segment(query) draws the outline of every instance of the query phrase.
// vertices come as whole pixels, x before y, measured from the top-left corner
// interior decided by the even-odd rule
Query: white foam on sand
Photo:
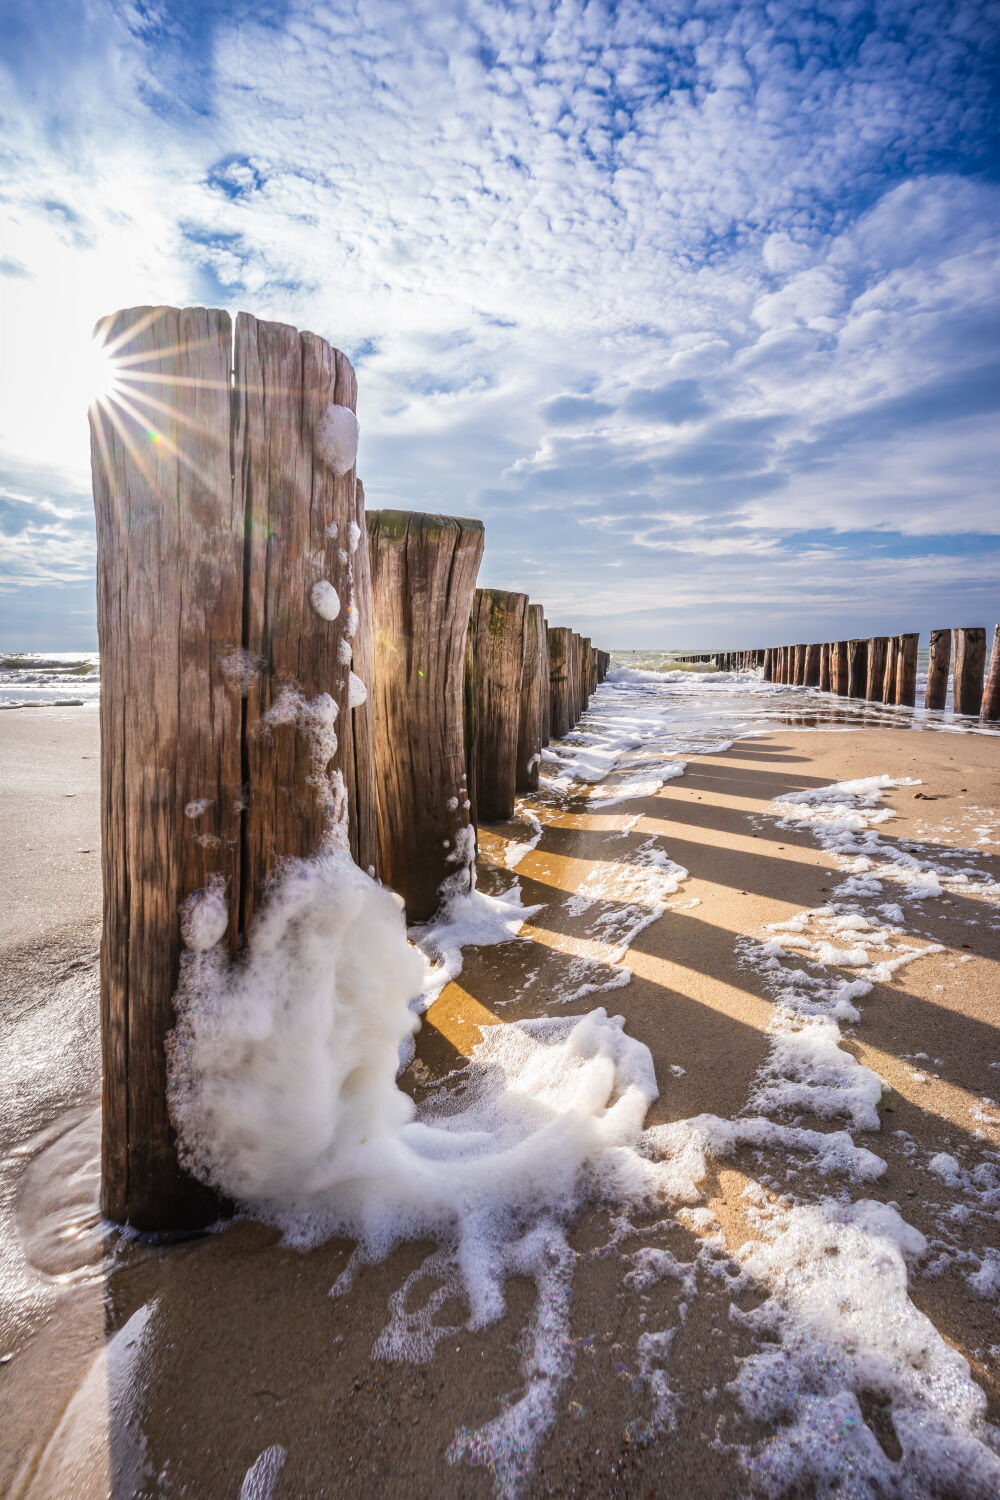
[[[992,1497],[1000,1488],[1000,1466],[982,1395],[964,1362],[908,1300],[907,1264],[925,1251],[924,1240],[889,1207],[845,1198],[846,1184],[877,1180],[885,1164],[850,1132],[876,1128],[881,1082],[841,1047],[839,1025],[859,1020],[858,1003],[898,959],[928,951],[902,942],[901,904],[883,900],[886,869],[901,900],[926,898],[902,888],[932,867],[923,855],[901,862],[883,849],[881,792],[898,781],[878,777],[875,784],[841,784],[774,809],[830,843],[847,876],[827,908],[803,912],[743,951],[775,998],[771,1056],[757,1081],[747,1117],[729,1121],[706,1115],[645,1130],[645,1115],[658,1090],[650,1052],[605,1011],[487,1026],[456,1084],[445,1083],[418,1107],[395,1085],[399,1055],[418,1024],[413,1009],[459,971],[463,945],[511,940],[534,909],[522,907],[519,887],[493,898],[474,889],[468,840],[457,842],[440,917],[414,932],[422,953],[407,943],[400,903],[337,852],[286,865],[259,914],[242,960],[230,966],[222,946],[190,945],[182,957],[177,1027],[170,1046],[171,1106],[186,1163],[301,1247],[336,1234],[353,1238],[357,1248],[333,1292],[345,1293],[359,1263],[383,1258],[403,1240],[432,1239],[437,1247],[392,1298],[374,1356],[424,1362],[455,1329],[434,1321],[451,1298],[465,1301],[467,1329],[485,1328],[503,1315],[507,1278],[522,1275],[535,1283],[535,1306],[522,1342],[522,1386],[482,1428],[456,1432],[448,1460],[486,1466],[503,1500],[524,1490],[574,1367],[568,1315],[576,1254],[566,1234],[586,1201],[616,1205],[623,1238],[631,1212],[686,1204],[684,1223],[713,1236],[711,1216],[698,1202],[712,1161],[746,1147],[797,1162],[810,1201],[779,1200],[750,1181],[757,1236],[736,1254],[734,1282],[766,1293],[748,1325],[771,1340],[747,1359],[734,1387],[748,1415],[774,1425],[774,1436],[744,1453],[757,1490],[778,1497],[792,1481],[821,1496],[942,1493]],[[570,899],[605,922],[607,939],[621,949],[685,876],[657,840],[647,838]],[[636,1342],[637,1388],[646,1392],[648,1429],[655,1437],[675,1420],[670,1365],[674,1326],[643,1329]],[[888,1458],[865,1418],[872,1392],[888,1406],[902,1457]],[[647,1258],[629,1259],[625,1275],[674,1277],[690,1301],[695,1269]],[[831,1130],[807,1129],[796,1117],[802,1112],[847,1124]],[[997,1267],[984,1261],[976,1272],[989,1296]],[[429,1298],[409,1295],[424,1279],[434,1279]],[[973,878],[968,871],[943,871],[941,881]],[[833,1174],[836,1197],[821,1186]]]

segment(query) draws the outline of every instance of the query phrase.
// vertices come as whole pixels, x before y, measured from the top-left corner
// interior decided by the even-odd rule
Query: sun
[[[83,363],[83,378],[88,408],[107,405],[116,393],[119,381],[117,363],[99,334],[92,340]]]

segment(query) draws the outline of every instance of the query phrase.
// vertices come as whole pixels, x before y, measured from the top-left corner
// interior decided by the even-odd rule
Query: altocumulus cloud
[[[981,3],[770,4],[422,3],[372,0],[362,8],[295,1],[142,7],[43,0],[5,21],[0,308],[7,334],[0,405],[0,633],[5,644],[82,644],[94,627],[81,601],[94,568],[79,367],[89,328],[101,312],[142,301],[209,301],[310,327],[347,349],[359,366],[362,468],[372,503],[482,513],[489,529],[484,581],[524,588],[602,640],[624,644],[765,639],[789,619],[820,632],[946,623],[993,609],[997,577],[997,312],[996,5]]]

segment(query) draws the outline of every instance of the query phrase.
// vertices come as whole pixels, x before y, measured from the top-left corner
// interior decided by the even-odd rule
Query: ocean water
[[[677,655],[702,654],[696,647],[679,652],[668,650],[618,650],[611,652],[615,714],[635,716],[634,732],[642,734],[641,721],[655,719],[659,738],[664,730],[676,742],[671,748],[697,754],[697,745],[764,733],[777,726],[909,727],[992,734],[997,732],[974,719],[953,716],[950,686],[946,709],[940,713],[888,707],[835,697],[817,690],[763,683],[759,673],[717,673],[710,665],[678,663]],[[0,709],[33,706],[96,706],[99,698],[99,660],[97,652],[0,652]],[[928,651],[922,648],[918,657],[917,703],[923,702]]]
[[[40,706],[95,706],[99,697],[99,659],[97,653],[69,652],[28,653],[16,652],[0,652],[0,708]]]
[[[763,682],[760,671],[745,673],[718,673],[708,664],[678,664],[674,651],[612,651],[609,681],[619,713],[658,719],[675,752],[698,753],[699,743],[760,735],[780,727],[851,729],[867,727],[917,728],[959,733],[998,735],[999,727],[982,725],[976,717],[954,715],[951,683],[944,711],[928,711],[921,707],[925,695],[928,655],[926,648],[918,653],[916,708],[895,707],[840,697],[814,689]]]

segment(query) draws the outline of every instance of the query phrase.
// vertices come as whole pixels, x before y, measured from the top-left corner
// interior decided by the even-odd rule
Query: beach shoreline
[[[0,796],[6,846],[0,900],[10,916],[1,947],[3,1072],[17,1084],[4,1123],[1,1200],[8,1251],[0,1353],[10,1436],[0,1470],[0,1491],[19,1496],[125,1494],[142,1474],[140,1494],[237,1493],[244,1476],[270,1446],[285,1450],[280,1494],[351,1495],[376,1484],[386,1495],[494,1494],[496,1474],[444,1457],[457,1430],[481,1428],[522,1383],[518,1338],[530,1311],[531,1287],[516,1279],[507,1285],[508,1313],[490,1328],[445,1339],[428,1365],[372,1360],[388,1302],[430,1248],[404,1244],[384,1264],[365,1267],[345,1297],[329,1297],[351,1248],[334,1240],[305,1254],[279,1246],[274,1231],[248,1221],[169,1250],[104,1235],[87,1207],[97,1098],[96,967],[100,920],[98,716],[52,709],[46,714],[9,712],[0,722],[6,769]],[[879,728],[850,733],[775,728],[714,753],[686,754],[686,771],[655,791],[594,812],[581,797],[526,799],[516,823],[481,830],[480,887],[502,891],[514,868],[526,906],[543,905],[515,943],[466,951],[462,973],[430,1008],[403,1084],[417,1098],[470,1053],[482,1025],[607,1006],[651,1050],[660,1090],[649,1124],[740,1115],[768,1056],[773,999],[742,944],[829,898],[836,861],[806,827],[778,827],[773,798],[882,774],[911,781],[883,792],[894,815],[884,833],[900,843],[975,851],[976,863],[1000,878],[995,739]],[[571,1307],[575,1363],[523,1494],[719,1496],[746,1492],[738,1448],[757,1432],[728,1388],[755,1339],[727,1308],[756,1302],[699,1273],[699,1297],[676,1326],[674,1435],[664,1441],[634,1422],[650,1401],[634,1353],[650,1297],[622,1287],[618,1253],[594,1253],[613,1240],[613,1214],[592,1206],[571,1233],[578,1260]],[[941,949],[876,984],[847,1048],[888,1082],[879,1130],[856,1137],[888,1162],[887,1174],[865,1188],[932,1240],[940,1231],[938,1209],[964,1201],[945,1181],[928,1194],[926,1161],[1000,1138],[974,1111],[1000,1091],[996,911],[978,897],[920,907],[920,943]],[[972,1293],[960,1263],[945,1264],[936,1276],[912,1276],[910,1297],[969,1363],[997,1418],[1000,1399],[990,1352],[995,1301]],[[746,1146],[713,1165],[702,1199],[728,1255],[757,1233],[745,1191],[760,1165]],[[684,872],[654,919],[637,926],[619,889],[623,856],[653,839]],[[660,1240],[680,1262],[694,1263],[707,1230],[678,1213]],[[512,865],[511,844],[532,832],[527,810],[542,824],[539,842]],[[128,1396],[108,1402],[117,1369]],[[657,1298],[676,1313],[677,1287]]]

